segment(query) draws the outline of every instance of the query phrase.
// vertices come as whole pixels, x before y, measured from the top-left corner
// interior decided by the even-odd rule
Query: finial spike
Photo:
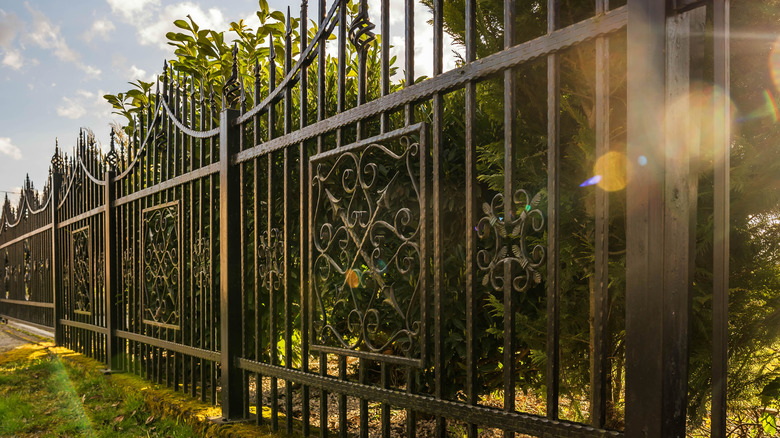
[[[286,32],[285,37],[287,38],[291,37],[293,30],[291,13],[289,4],[287,8]]]

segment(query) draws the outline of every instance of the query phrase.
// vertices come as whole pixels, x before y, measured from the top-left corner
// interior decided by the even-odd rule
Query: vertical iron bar
[[[414,53],[415,49],[414,44],[414,12],[415,0],[405,0],[405,81],[404,86],[409,88],[414,82]],[[408,126],[414,123],[414,104],[405,104],[405,125]]]
[[[269,344],[270,362],[273,366],[277,364],[277,350],[278,344],[276,328],[276,312],[273,273],[269,273],[268,285],[269,291]],[[273,153],[269,152],[267,157],[267,235],[269,248],[271,244],[273,224]],[[274,431],[278,431],[278,382],[276,377],[271,377],[271,395],[271,426]],[[273,35],[269,34],[270,51],[269,56],[269,95],[276,87],[276,74],[275,51],[273,41]],[[268,115],[268,140],[274,139],[276,119],[275,106],[272,102],[269,106]],[[272,256],[276,258],[276,254],[271,252]]]
[[[603,427],[606,421],[607,377],[608,364],[607,359],[607,341],[609,290],[608,264],[609,234],[609,192],[598,187],[595,191],[595,267],[592,292],[590,299],[591,334],[590,345],[590,422],[595,427]],[[610,129],[609,110],[610,106],[609,65],[609,39],[605,36],[596,40],[595,128],[596,142],[596,158],[601,159],[610,151]],[[609,0],[596,0],[596,14],[603,14],[609,10]],[[601,175],[602,179],[610,178],[608,166],[603,166]]]
[[[547,259],[548,270],[547,281],[547,342],[546,381],[547,385],[546,406],[547,419],[558,419],[559,391],[559,318],[560,276],[559,243],[560,235],[560,220],[558,215],[560,208],[560,162],[561,158],[560,143],[560,82],[558,54],[554,53],[547,56],[547,90],[548,106],[547,110],[548,134],[548,236]],[[548,0],[547,34],[554,32],[559,27],[559,0]]]
[[[348,434],[347,427],[347,395],[344,393],[339,393],[339,413],[338,417],[339,427],[339,438],[347,438]],[[343,380],[347,380],[347,360],[346,356],[340,355],[338,357],[338,363],[339,379]]]
[[[477,200],[476,184],[477,170],[476,165],[477,161],[475,135],[476,109],[476,85],[473,81],[465,85],[465,131],[466,215],[465,219],[466,243],[466,299],[466,392],[467,402],[474,407],[478,400],[477,381],[477,358],[476,313],[478,306],[478,292],[475,272],[476,252]],[[476,61],[476,6],[477,0],[465,0],[465,29],[466,63]],[[478,434],[477,424],[468,424],[467,431],[469,438],[476,438]]]
[[[444,355],[444,334],[442,306],[443,272],[443,247],[441,217],[441,170],[442,134],[443,101],[441,93],[437,93],[432,96],[433,113],[432,140],[433,191],[432,201],[433,231],[433,261],[432,265],[433,277],[434,305],[434,342],[435,396],[438,400],[443,398],[444,386]],[[444,0],[434,0],[433,5],[433,74],[434,78],[442,73],[443,55],[443,16]],[[436,415],[435,436],[443,438],[446,434],[446,420],[444,416]]]
[[[712,425],[713,438],[722,438],[726,436],[727,383],[728,359],[728,319],[729,265],[730,247],[729,234],[730,194],[730,146],[731,130],[730,69],[729,63],[730,57],[730,0],[713,0],[714,87],[721,93],[715,93],[713,113],[714,117],[713,124],[716,128],[713,144],[714,170],[713,273],[713,306]]]
[[[283,155],[283,244],[284,290],[284,363],[286,368],[292,369],[292,293],[291,289],[292,277],[290,246],[291,242],[292,203],[290,199],[292,188],[291,174],[292,168],[290,161],[294,155],[290,154],[290,146],[284,148]],[[293,432],[293,410],[292,381],[285,379],[285,408],[286,430],[289,435]],[[287,29],[285,35],[285,58],[284,71],[286,77],[292,66],[292,26],[289,5],[287,15]],[[286,85],[284,92],[284,134],[289,134],[292,129],[292,92],[291,85]]]
[[[390,91],[390,79],[389,75],[390,53],[390,21],[389,17],[390,13],[389,4],[389,0],[381,0],[381,10],[380,14],[381,26],[381,31],[380,35],[381,41],[381,92],[381,96],[387,96]],[[386,112],[382,112],[380,118],[380,129],[383,134],[389,130],[389,116]]]
[[[390,438],[391,432],[391,417],[390,406],[386,403],[382,403],[381,408],[381,433],[382,438]],[[380,384],[383,389],[390,389],[389,374],[389,369],[386,362],[380,362]]]
[[[193,346],[197,345],[195,341],[196,326],[198,323],[196,307],[197,305],[195,298],[195,283],[191,264],[189,278],[190,286],[189,290],[190,296],[190,309],[189,320],[190,324],[189,341],[188,345]],[[190,216],[189,223],[190,249],[191,261],[193,249],[197,238],[195,224],[195,190],[196,184],[200,184],[200,180],[189,182],[189,205],[187,210]],[[190,87],[189,91],[190,97],[190,126],[197,130],[196,113],[196,106],[194,82],[194,76],[190,81]],[[190,397],[196,398],[196,380],[195,382],[196,358],[190,355],[189,369]],[[196,169],[201,167],[200,163],[196,164],[195,159],[195,138],[189,136],[189,171]]]
[[[505,222],[510,225],[515,219],[513,196],[515,191],[514,174],[516,128],[515,120],[516,114],[516,100],[515,72],[511,68],[504,71],[504,188],[503,201]],[[503,283],[504,293],[504,327],[503,364],[504,408],[505,412],[515,412],[515,377],[514,354],[515,318],[513,284],[515,269],[512,263],[506,262],[504,266],[504,279]],[[504,49],[511,48],[514,44],[516,5],[516,0],[504,0]],[[514,436],[514,432],[504,430],[504,438],[510,438]]]
[[[338,39],[337,86],[337,114],[341,113],[345,110],[346,80],[346,65],[347,61],[346,54],[347,32],[347,2],[342,2],[339,7],[338,12],[339,16],[338,31]],[[343,142],[343,131],[340,126],[336,132],[336,147],[342,146]]]
[[[415,49],[414,44],[414,15],[415,0],[405,0],[404,4],[405,10],[404,32],[405,54],[405,78],[404,87],[410,87],[414,82],[414,53]],[[406,433],[409,438],[416,438],[416,413],[413,409],[409,408],[406,414],[407,418]],[[406,389],[407,393],[412,394],[416,392],[416,371],[411,367],[407,367],[406,372]],[[406,104],[404,108],[404,120],[405,126],[409,126],[414,123],[414,104]]]
[[[306,205],[308,197],[308,178],[306,174],[308,157],[305,142],[300,142],[299,147],[299,232],[298,236],[300,248],[299,257],[300,264],[299,279],[300,296],[301,344],[301,371],[309,373],[309,355],[308,320],[307,315],[309,310],[307,278],[308,270],[307,258],[309,245],[306,238],[308,231],[307,210]],[[308,68],[303,68],[300,73],[300,130],[308,124]],[[310,433],[310,389],[308,385],[303,385],[302,392],[302,432],[306,438]],[[308,17],[307,2],[302,0],[300,20],[300,41],[299,46],[301,50],[308,45]]]
[[[365,103],[366,99],[366,84],[367,80],[366,75],[366,54],[368,47],[357,48],[358,54],[358,69],[357,74],[358,78],[357,91],[357,105],[359,106]],[[362,119],[359,119],[356,124],[357,140],[362,139],[364,134],[363,129],[363,123]],[[368,13],[368,9],[367,0],[360,0],[359,5],[359,14]]]
[[[326,115],[326,100],[325,96],[326,90],[326,45],[324,39],[318,43],[317,82],[317,121],[321,121],[325,119]],[[326,0],[319,0],[319,7],[318,11],[319,17],[319,27],[322,28],[325,26],[326,13]],[[317,138],[317,153],[322,152],[323,138],[320,134]]]
[[[369,47],[357,47],[358,53],[358,64],[357,105],[359,106],[365,103],[366,97],[366,53]],[[361,438],[368,438],[368,399],[361,397],[359,401],[359,434]],[[366,366],[368,368],[368,362],[361,358],[358,363],[359,383],[364,385],[368,383]],[[364,133],[362,120],[358,120],[356,127],[356,140],[362,140]],[[359,0],[359,14],[368,14],[368,5],[366,0]]]
[[[368,401],[364,398],[360,398],[359,417],[359,434],[360,438],[368,438],[369,434],[368,409]],[[362,385],[367,385],[368,381],[367,370],[368,364],[366,359],[360,357],[359,362],[359,383]]]
[[[255,319],[254,323],[255,349],[254,357],[256,361],[261,362],[262,339],[260,294],[262,286],[259,271],[259,246],[261,226],[260,221],[261,202],[260,197],[260,160],[255,158],[253,164],[254,177],[253,192],[254,242],[253,248],[254,272],[253,270],[255,280],[254,285]],[[263,395],[262,374],[255,373],[256,385],[256,425],[263,424]],[[261,73],[259,62],[255,60],[254,102],[256,106],[260,101]],[[261,140],[260,131],[260,117],[258,112],[253,118],[253,145],[259,145]]]
[[[325,106],[326,102],[325,94],[326,90],[326,83],[325,79],[326,69],[326,45],[323,39],[318,44],[317,81],[317,122],[324,120],[326,116]],[[320,389],[319,412],[319,418],[320,438],[327,438],[329,434],[327,421],[328,417],[328,393],[324,387]],[[318,15],[319,28],[324,28],[327,11],[326,0],[319,0]],[[323,352],[319,352],[319,371],[321,376],[327,376],[327,354]],[[323,139],[322,135],[318,135],[316,148],[317,154],[323,151]],[[308,288],[310,302],[314,303],[313,294],[313,283],[309,283]],[[313,278],[311,254],[309,256],[309,266],[308,273],[310,278]],[[308,223],[312,225],[312,214],[311,209],[307,205],[308,215]],[[308,319],[310,324],[313,317],[313,310],[309,309]],[[308,233],[308,242],[310,249],[312,244],[312,233]],[[307,332],[301,336],[307,339],[311,339],[312,334]],[[311,164],[307,163],[309,174],[311,176]],[[305,183],[308,189],[308,178]]]
[[[115,197],[113,180],[114,176],[114,170],[106,170],[105,174],[104,199],[104,222],[103,226],[104,266],[105,308],[105,325],[107,330],[106,341],[107,366],[109,371],[115,371],[120,369],[117,359],[119,355],[118,340],[115,333],[119,308],[117,300],[116,274],[117,250],[115,245],[116,227],[115,212],[113,201]]]
[[[239,111],[231,109],[223,109],[220,116],[220,170],[219,177],[220,201],[219,205],[220,303],[222,414],[223,419],[230,420],[240,418],[243,413],[242,404],[241,371],[234,363],[240,352],[241,342],[241,279],[240,265],[241,250],[235,244],[241,240],[239,198],[241,191],[236,167],[230,164],[231,155],[237,152],[239,129],[233,126],[233,122],[238,116]]]
[[[53,305],[55,342],[56,346],[63,346],[64,338],[63,328],[60,321],[63,316],[63,310],[64,298],[62,294],[62,282],[67,281],[62,270],[62,265],[60,255],[61,248],[59,234],[59,226],[58,205],[60,201],[59,196],[63,178],[62,172],[63,168],[58,169],[52,168],[51,199],[51,220],[52,228],[51,253],[52,261],[51,265],[52,273]],[[55,152],[59,154],[59,148]]]

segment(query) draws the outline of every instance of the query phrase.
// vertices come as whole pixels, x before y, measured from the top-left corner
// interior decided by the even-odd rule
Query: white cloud
[[[389,22],[391,26],[403,23],[406,15],[405,6],[404,2],[400,1],[391,1],[389,5]],[[370,21],[377,26],[375,31],[380,31],[381,15],[381,0],[369,0],[368,3]]]
[[[420,2],[416,2],[414,9],[414,75],[416,79],[422,76],[433,76],[433,27],[428,23],[433,17],[431,10]],[[405,36],[392,34],[390,41],[390,57],[396,56],[395,66],[398,67],[398,73],[394,80],[399,80],[405,77],[406,59],[404,52],[406,44]],[[456,58],[452,50],[463,52],[462,47],[458,46],[445,31],[442,43],[442,71],[446,72],[456,67]],[[391,23],[394,15],[391,5]],[[404,17],[405,13],[399,16]]]
[[[107,1],[113,12],[121,15],[121,17],[127,21],[131,21],[140,15],[148,15],[146,12],[151,8],[159,5],[159,0],[107,0]]]
[[[0,8],[0,47],[6,49],[10,48],[18,32],[23,29],[23,24],[16,14],[11,13],[7,13]]]
[[[79,103],[75,99],[71,99],[67,97],[63,97],[62,105],[58,106],[56,110],[59,116],[64,117],[71,119],[78,119],[84,116],[87,112],[85,108]]]
[[[170,51],[171,47],[167,45],[166,33],[182,30],[173,25],[173,20],[182,19],[188,15],[201,27],[219,30],[228,29],[228,23],[221,10],[215,7],[204,10],[201,6],[190,1],[184,1],[179,3],[161,6],[159,0],[107,0],[114,14],[122,20],[136,28],[138,41],[142,45],[155,45],[166,51]]]
[[[83,38],[89,43],[93,38],[97,37],[104,38],[102,39],[108,38],[109,34],[115,29],[115,25],[110,21],[106,19],[98,20],[93,22],[92,26],[88,31],[84,33]]]
[[[83,70],[86,75],[91,78],[99,78],[100,74],[101,74],[101,70],[95,67],[87,65],[81,65],[81,64],[77,66]]]
[[[0,137],[0,154],[6,155],[15,160],[19,160],[23,157],[20,149],[12,143],[11,139],[7,137]]]
[[[24,63],[23,58],[20,51],[13,49],[7,49],[4,56],[2,60],[2,64],[16,70],[20,70]]]
[[[56,109],[58,116],[65,117],[71,119],[78,119],[90,114],[97,118],[106,118],[110,117],[112,106],[102,97],[105,93],[102,89],[95,92],[79,89],[75,93],[72,97],[63,97],[61,103]]]
[[[15,48],[13,44],[17,35],[24,27],[23,23],[15,14],[6,12],[0,9],[0,46],[2,57],[2,65],[9,67],[15,70],[19,70],[24,64],[24,59],[20,50]]]
[[[63,61],[73,63],[90,78],[97,78],[101,74],[101,70],[95,67],[84,64],[80,62],[80,54],[70,48],[61,33],[59,26],[54,25],[46,15],[32,7],[29,3],[25,3],[28,9],[33,16],[33,22],[30,31],[26,36],[30,41],[41,48],[51,50],[56,57]]]
[[[33,21],[31,30],[26,36],[35,44],[44,49],[49,49],[61,60],[69,62],[77,62],[79,57],[67,44],[60,31],[60,27],[53,24],[46,15],[26,3],[27,8],[33,16]]]
[[[128,79],[132,81],[139,80],[146,82],[154,82],[156,78],[156,73],[147,73],[144,69],[139,68],[135,65],[132,65],[129,70],[128,75]]]
[[[156,45],[161,48],[167,50],[171,47],[167,45],[166,33],[173,31],[180,31],[182,30],[173,25],[173,21],[190,15],[195,22],[200,26],[204,28],[217,29],[227,29],[229,25],[221,11],[216,8],[211,8],[205,11],[199,6],[190,2],[185,2],[167,6],[157,16],[155,21],[146,25],[143,23],[139,26],[137,26],[139,42],[142,45]]]

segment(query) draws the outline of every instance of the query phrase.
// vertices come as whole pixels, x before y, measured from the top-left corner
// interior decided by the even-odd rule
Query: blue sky
[[[165,33],[175,29],[171,22],[190,14],[199,25],[217,30],[228,30],[230,22],[245,19],[251,26],[256,20],[257,0],[222,0],[218,2],[195,0],[81,0],[74,2],[55,0],[0,0],[0,99],[3,103],[0,107],[0,191],[18,191],[27,172],[39,190],[45,182],[56,137],[64,150],[71,151],[80,127],[91,127],[101,143],[107,148],[111,122],[123,120],[111,112],[111,107],[101,96],[130,89],[126,82],[137,79],[150,80],[161,68],[163,61],[172,57],[173,49],[166,44]],[[431,59],[425,52],[431,50],[427,12],[418,4],[417,19],[416,59]],[[403,2],[393,1],[391,5],[391,38],[397,50],[402,50]],[[289,4],[297,17],[300,5],[299,0],[269,0],[269,6],[285,11]],[[428,66],[416,65],[417,75],[428,73]],[[370,11],[377,11],[379,0],[370,0]],[[455,63],[449,53],[444,68],[451,68]],[[378,24],[378,16],[371,19]]]
[[[226,30],[232,21],[253,16],[257,6],[257,0],[224,0],[218,3],[201,1],[134,0],[40,1],[0,0],[0,98],[3,103],[0,107],[0,191],[17,191],[28,171],[37,188],[41,188],[46,178],[49,160],[54,149],[55,137],[67,151],[74,145],[79,127],[91,127],[103,144],[108,142],[109,122],[121,119],[111,113],[111,108],[102,97],[105,93],[114,93],[128,89],[127,81],[141,78],[148,80],[161,69],[163,60],[172,56],[172,48],[165,44],[164,34],[173,29],[172,20],[191,14],[198,23],[215,29]],[[272,8],[287,7],[284,1],[271,1]]]

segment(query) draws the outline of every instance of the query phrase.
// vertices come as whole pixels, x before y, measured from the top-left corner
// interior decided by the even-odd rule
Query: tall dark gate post
[[[116,325],[119,317],[117,301],[116,263],[117,259],[115,242],[116,226],[113,205],[115,196],[113,180],[116,172],[112,169],[105,172],[104,202],[105,207],[104,214],[104,288],[106,296],[105,306],[107,336],[106,343],[107,363],[108,371],[115,371],[119,369],[118,362],[118,339],[116,335]],[[113,152],[114,148],[112,131],[111,147]]]
[[[692,55],[697,56],[696,50],[704,25],[705,15],[701,1],[629,0],[627,81],[628,85],[628,155],[626,303],[626,437],[684,437],[687,402],[690,297],[695,236],[698,174],[694,171],[699,147],[698,136],[690,134],[701,129],[700,118],[691,102]]]
[[[52,217],[51,222],[52,229],[51,246],[52,274],[53,302],[54,306],[53,313],[53,325],[55,336],[55,345],[62,345],[63,337],[63,333],[61,324],[63,300],[62,293],[62,286],[61,282],[63,278],[58,235],[58,222],[57,209],[59,202],[59,194],[62,181],[62,176],[64,161],[57,146],[51,165],[51,194],[50,205]]]
[[[243,417],[242,396],[242,373],[234,361],[239,357],[241,345],[241,220],[239,167],[231,165],[230,157],[238,151],[240,128],[232,125],[239,115],[239,111],[234,109],[224,109],[220,115],[220,130],[219,194],[220,198],[219,213],[220,302],[221,375],[222,397],[222,420],[235,420]]]

